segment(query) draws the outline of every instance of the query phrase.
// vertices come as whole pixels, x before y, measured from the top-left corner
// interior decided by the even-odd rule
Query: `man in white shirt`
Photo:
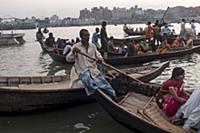
[[[71,62],[75,61],[73,68],[72,66],[71,75],[71,80],[73,81],[72,86],[72,87],[76,88],[79,81],[82,81],[83,85],[85,86],[87,95],[90,95],[94,93],[96,89],[101,89],[106,93],[111,96],[114,100],[116,99],[116,95],[115,92],[111,86],[105,79],[103,75],[101,73],[97,68],[97,63],[94,61],[88,58],[83,55],[77,53],[80,51],[87,54],[92,57],[98,59],[99,61],[103,61],[103,59],[101,55],[98,51],[95,45],[91,43],[89,43],[89,37],[90,35],[88,31],[89,30],[83,29],[80,32],[80,34],[81,42],[74,44],[71,49],[70,53],[66,56],[66,60],[69,62]]]
[[[181,117],[186,120],[185,121],[183,127],[186,132],[186,133],[190,133],[190,130],[192,127],[198,129],[198,132],[196,133],[200,133],[200,88],[196,88],[198,89],[195,89],[190,97],[185,104],[181,106],[179,110],[177,112],[175,116],[175,119],[177,119]]]
[[[195,30],[196,27],[194,23],[195,23],[195,22],[194,18],[191,22],[191,28],[193,32],[195,38],[196,36],[196,28]]]
[[[69,53],[71,49],[71,45],[67,44],[64,49],[63,51],[63,55],[65,55],[65,56]]]
[[[182,19],[181,26],[180,24],[181,28],[180,33],[180,38],[184,38],[185,32],[186,32],[185,23],[185,19]]]

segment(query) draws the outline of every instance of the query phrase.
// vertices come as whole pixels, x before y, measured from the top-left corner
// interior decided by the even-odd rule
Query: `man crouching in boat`
[[[73,88],[79,88],[84,86],[81,86],[81,84],[82,82],[85,87],[87,89],[85,89],[88,96],[93,94],[94,93],[96,89],[102,89],[106,93],[111,96],[115,101],[116,99],[116,95],[114,90],[111,86],[105,79],[103,75],[101,73],[97,68],[97,63],[94,61],[81,54],[78,54],[80,51],[84,53],[86,53],[90,56],[99,60],[100,63],[101,61],[102,63],[103,59],[101,55],[98,51],[95,45],[91,43],[89,43],[89,37],[90,35],[87,29],[82,29],[79,34],[81,39],[81,42],[77,43],[76,44],[72,46],[72,49],[70,53],[66,56],[66,60],[70,62],[76,61],[75,62],[73,68],[72,66],[71,75],[70,74],[72,82],[73,80],[72,87]]]

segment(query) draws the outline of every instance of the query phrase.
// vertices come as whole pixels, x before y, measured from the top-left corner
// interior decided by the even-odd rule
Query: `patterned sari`
[[[179,102],[175,100],[175,98],[170,94],[168,94],[165,99],[165,100],[163,104],[163,110],[167,116],[171,117],[175,115],[177,111],[182,104],[182,103]],[[173,80],[169,80],[165,83],[165,87],[168,89],[172,89],[171,88],[175,89],[176,93],[177,96],[185,99],[186,101],[188,98],[188,96],[185,96],[183,92],[184,84],[184,82],[183,81],[178,84],[176,84]]]

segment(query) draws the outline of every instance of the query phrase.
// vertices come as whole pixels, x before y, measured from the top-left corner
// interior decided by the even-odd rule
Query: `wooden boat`
[[[87,103],[91,101],[92,100],[88,97],[87,97],[85,92],[83,88],[71,89],[69,86],[69,76],[40,76],[36,77],[0,77],[0,93],[1,97],[0,102],[0,113],[3,114],[12,114],[28,112],[33,112],[41,111],[54,108],[70,106],[74,106],[78,104]]]
[[[147,87],[135,86],[135,88],[133,89],[127,94],[125,96],[122,100],[117,103],[113,101],[110,97],[100,90],[97,90],[96,93],[95,97],[97,101],[105,110],[108,114],[112,116],[115,120],[124,125],[132,129],[133,130],[138,130],[145,133],[185,133],[183,129],[180,127],[176,126],[169,122],[169,119],[162,111],[158,106],[156,102],[153,101],[153,97],[149,97],[153,95],[154,95],[154,92],[157,92],[152,90],[154,89],[149,88],[153,93],[148,93],[151,95],[146,94],[145,92]],[[141,90],[139,94],[133,91],[139,89]]]
[[[145,31],[140,31],[136,32],[130,29],[123,29],[126,34],[130,36],[143,35],[145,35]]]
[[[25,77],[0,77],[0,114],[16,114],[45,111],[50,109],[54,109],[68,107],[88,103],[93,101],[93,98],[86,95],[84,88],[70,88],[70,79],[68,74],[64,76],[39,76],[33,77],[29,76]],[[164,62],[156,67],[150,66],[145,66],[133,68],[128,70],[126,68],[126,73],[145,82],[147,82],[160,75],[163,70],[168,66],[169,62]],[[109,80],[113,83],[117,82],[117,78]],[[152,71],[147,71],[150,70]]]
[[[38,41],[43,52],[48,53],[48,51],[52,51],[54,49],[52,48],[48,48],[44,42],[45,41],[41,40],[39,41]]]
[[[125,57],[122,55],[117,54],[117,57],[115,53],[110,53],[108,57],[109,58],[104,61],[107,63],[113,65],[136,64],[140,64],[155,60],[162,59],[167,59],[174,58],[178,57],[183,56],[197,52],[199,52],[200,50],[199,40],[196,40],[195,45],[191,48],[181,47],[176,49],[172,49],[164,53],[159,53],[153,52],[145,54],[143,54],[132,56]],[[43,50],[44,52],[45,50],[54,61],[57,61],[62,63],[73,64],[73,62],[67,62],[65,56],[56,52],[51,48],[50,49],[45,47],[40,43]]]
[[[109,64],[116,65],[133,64],[137,64],[144,63],[155,60],[161,59],[165,59],[176,58],[182,56],[183,56],[197,52],[199,52],[200,50],[200,46],[198,45],[196,46],[191,47],[193,48],[187,48],[173,49],[165,53],[157,53],[153,52],[151,53],[138,55],[134,56],[123,57],[117,56],[119,57],[108,57],[107,61],[106,59],[105,61]]]
[[[169,61],[165,61],[167,62],[163,62],[155,65],[149,65],[141,66],[132,68],[120,69],[124,72],[130,76],[138,79],[144,82],[148,82],[160,75],[164,70],[165,68],[169,66]],[[107,73],[111,73],[115,71],[114,70],[111,70]]]
[[[10,45],[17,45],[24,44],[25,43],[25,39],[24,41],[23,36],[26,35],[22,33],[10,34],[1,33],[0,36],[0,46],[3,45],[5,46]]]
[[[105,60],[107,64],[116,65],[135,64],[140,64],[155,60],[161,59],[165,59],[176,58],[182,56],[183,56],[197,52],[199,52],[200,50],[200,45],[196,45],[191,48],[183,48],[173,49],[165,53],[159,53],[153,52],[151,53],[138,55],[125,57],[123,56],[117,56],[107,57],[109,58]],[[71,62],[67,62],[64,55],[62,55],[58,54],[53,51],[48,51],[48,53],[53,60],[56,61],[64,63],[71,64]]]

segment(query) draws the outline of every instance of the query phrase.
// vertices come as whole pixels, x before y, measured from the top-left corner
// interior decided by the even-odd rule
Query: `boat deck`
[[[134,115],[135,115],[140,118],[141,118],[149,123],[153,124],[154,125],[164,129],[170,132],[177,133],[185,133],[183,129],[180,127],[176,126],[169,122],[169,119],[157,105],[153,100],[150,104],[148,104],[150,99],[152,98],[148,97],[147,97],[143,95],[132,92],[129,92],[122,101],[119,102],[119,105],[126,109],[126,110]],[[196,131],[192,130],[193,133],[196,133],[194,132]]]

